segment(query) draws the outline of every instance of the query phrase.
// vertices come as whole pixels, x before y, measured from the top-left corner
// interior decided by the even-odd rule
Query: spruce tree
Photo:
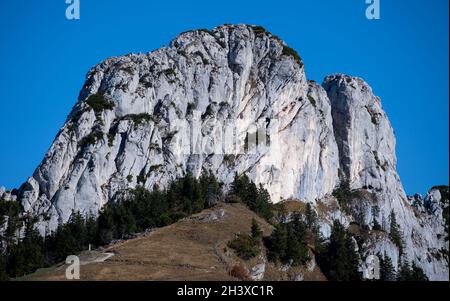
[[[411,281],[429,281],[429,279],[421,268],[416,265],[414,261],[412,265],[411,276]]]
[[[396,273],[390,257],[385,253],[384,252],[384,256],[381,256],[381,254],[377,254],[380,262],[380,281],[395,281],[396,279]]]
[[[397,224],[395,212],[391,210],[390,219],[390,238],[393,243],[398,247],[400,257],[403,253],[403,239],[401,231],[398,224]]]
[[[401,262],[397,275],[397,280],[400,281],[409,281],[411,278],[411,269],[408,261],[406,259],[402,264]]]
[[[0,253],[0,281],[5,281],[9,280],[8,273],[7,275],[6,268],[6,260],[5,255]]]
[[[360,280],[360,276],[358,271],[359,257],[356,251],[350,234],[346,231],[344,227],[339,221],[335,220],[333,225],[329,242],[327,246],[327,250],[322,258],[322,262],[324,262],[325,272],[330,280],[345,281],[349,281]]]
[[[373,224],[373,230],[380,231],[382,230],[382,228],[379,222],[378,223],[378,218],[380,211],[379,207],[377,205],[373,205],[375,206],[372,206],[372,210]]]
[[[255,243],[255,244],[259,244],[261,240],[263,233],[259,225],[256,220],[256,219],[253,218],[252,220],[251,231],[252,238]]]

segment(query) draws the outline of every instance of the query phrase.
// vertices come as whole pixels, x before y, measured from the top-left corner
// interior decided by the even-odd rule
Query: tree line
[[[212,206],[223,198],[223,185],[212,174],[204,173],[198,179],[189,174],[172,182],[167,189],[163,190],[156,186],[150,191],[141,186],[127,192],[115,202],[109,202],[103,207],[98,216],[85,216],[78,212],[73,212],[67,223],[60,224],[55,231],[45,237],[41,236],[35,228],[36,218],[26,216],[18,202],[0,201],[0,212],[1,224],[5,223],[4,216],[8,218],[7,226],[4,235],[0,239],[5,245],[0,256],[0,279],[4,280],[10,278],[19,277],[34,272],[37,268],[47,267],[64,260],[68,255],[75,254],[87,249],[89,245],[96,247],[109,244],[114,240],[127,238],[130,234],[142,232],[149,228],[162,227],[173,223],[185,217]],[[236,174],[226,201],[243,203],[263,217],[269,219],[271,215],[271,206],[269,194],[262,186],[258,188],[246,175],[240,176]],[[25,223],[25,229],[21,239],[17,240],[17,233]]]
[[[0,239],[5,245],[3,252],[0,256],[0,279],[5,279],[22,276],[33,272],[38,268],[50,266],[64,260],[68,255],[75,254],[87,249],[90,244],[95,247],[108,244],[113,240],[125,238],[130,234],[143,231],[149,228],[166,226],[184,217],[202,210],[214,204],[221,196],[221,185],[212,174],[204,174],[198,180],[189,174],[172,182],[166,190],[160,190],[156,185],[152,191],[139,186],[114,202],[107,203],[102,209],[97,217],[91,216],[84,216],[78,212],[73,212],[68,222],[58,226],[56,230],[44,238],[39,233],[34,226],[37,219],[21,214],[22,210],[16,202],[0,202],[0,217],[8,216],[8,223],[3,235]],[[22,239],[16,240],[16,232],[21,229],[22,221],[25,225],[25,230]]]
[[[87,249],[89,245],[96,247],[109,244],[114,240],[127,238],[132,234],[142,232],[150,228],[163,227],[212,206],[221,200],[243,203],[256,213],[274,225],[274,232],[265,238],[256,220],[252,221],[251,235],[239,234],[228,244],[241,258],[248,259],[258,255],[265,245],[269,261],[293,265],[304,265],[314,256],[320,268],[329,280],[361,280],[361,275],[358,270],[359,257],[351,234],[337,219],[332,225],[330,238],[326,241],[320,233],[318,217],[311,205],[307,203],[305,212],[281,213],[277,223],[273,217],[276,207],[271,203],[268,191],[261,186],[257,187],[246,175],[240,176],[236,174],[227,195],[223,194],[223,185],[211,174],[204,174],[198,179],[189,174],[183,177],[175,180],[163,191],[157,185],[150,191],[140,186],[125,193],[115,202],[109,202],[103,207],[98,216],[85,216],[78,212],[73,212],[68,222],[60,225],[49,235],[43,238],[35,228],[36,218],[23,214],[23,210],[17,202],[0,201],[0,226],[6,221],[7,226],[0,241],[4,243],[3,251],[0,255],[0,280],[18,277],[34,272],[38,268],[50,266],[62,261],[69,255],[78,253]],[[389,257],[379,255],[381,280],[428,280],[422,270],[413,263],[403,262],[396,272]],[[391,215],[391,239],[401,245],[401,234],[395,219],[395,215]],[[22,239],[17,240],[15,234],[25,224]]]

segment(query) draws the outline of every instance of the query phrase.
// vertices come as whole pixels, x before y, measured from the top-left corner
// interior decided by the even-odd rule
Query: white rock
[[[256,265],[252,268],[250,272],[250,278],[251,276],[252,280],[259,281],[263,279],[264,277],[265,270],[266,266],[266,263],[264,262]]]

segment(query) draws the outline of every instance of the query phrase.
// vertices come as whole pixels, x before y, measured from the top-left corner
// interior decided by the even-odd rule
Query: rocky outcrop
[[[20,189],[18,196],[25,210],[42,217],[38,225],[42,233],[47,233],[68,220],[73,211],[96,214],[106,202],[113,201],[121,191],[141,185],[150,189],[157,185],[164,188],[174,179],[188,173],[198,176],[205,171],[211,172],[227,186],[233,179],[235,173],[248,175],[252,180],[268,189],[274,202],[286,199],[295,199],[314,203],[330,199],[334,189],[347,182],[353,190],[363,190],[372,196],[355,209],[370,228],[373,224],[373,206],[378,205],[377,218],[389,232],[387,218],[394,211],[403,232],[408,259],[417,262],[432,279],[448,279],[448,266],[442,258],[432,257],[429,250],[448,249],[448,242],[436,238],[445,228],[424,213],[418,217],[404,192],[396,170],[395,139],[392,128],[378,98],[362,79],[338,74],[326,77],[322,85],[307,80],[301,58],[280,39],[260,27],[244,25],[226,25],[210,30],[191,31],[179,35],[168,46],[147,54],[133,54],[108,59],[91,69],[77,102],[41,164]],[[388,252],[394,259],[398,250],[384,237],[367,244],[369,250]],[[329,231],[327,223],[320,226],[326,236]],[[344,218],[350,223],[356,218],[351,215]],[[345,216],[339,209],[333,216]],[[436,196],[429,196],[432,204]]]
[[[79,100],[43,161],[34,174],[21,189],[21,200],[26,210],[38,213],[47,212],[51,219],[47,224],[53,230],[58,223],[67,221],[73,209],[85,213],[95,213],[119,191],[141,184],[148,188],[158,185],[164,187],[175,178],[189,172],[198,177],[204,169],[211,171],[225,184],[231,183],[235,172],[248,174],[252,179],[268,188],[274,201],[284,198],[294,198],[313,201],[333,190],[337,183],[338,160],[332,125],[331,108],[326,93],[319,85],[307,82],[302,63],[282,41],[259,28],[241,25],[219,27],[212,31],[193,31],[182,34],[171,42],[170,46],[145,55],[131,55],[108,59],[91,70]],[[258,145],[246,142],[248,148],[244,153],[245,140],[250,136],[260,136]],[[219,141],[219,146],[215,145],[212,137]]]

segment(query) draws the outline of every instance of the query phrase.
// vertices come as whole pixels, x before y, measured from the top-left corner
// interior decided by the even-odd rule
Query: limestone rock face
[[[330,103],[324,89],[319,85],[307,82],[301,61],[286,53],[287,45],[269,33],[250,26],[220,26],[212,31],[194,31],[181,34],[169,46],[147,54],[133,55],[108,59],[92,69],[80,94],[80,98],[42,163],[21,190],[21,200],[26,210],[39,214],[47,211],[51,219],[47,224],[52,231],[58,223],[67,221],[72,210],[94,214],[108,201],[113,199],[118,191],[134,187],[139,183],[150,189],[156,184],[163,188],[174,179],[189,172],[196,176],[207,170],[213,172],[225,184],[232,182],[235,172],[246,173],[257,183],[261,183],[269,190],[274,201],[284,198],[293,198],[312,201],[330,192],[336,186],[338,166],[337,148],[334,138]],[[253,134],[268,141],[255,145],[248,144],[246,153],[242,151],[245,139]],[[102,101],[113,105],[103,110],[89,104],[100,95]],[[212,143],[212,136],[221,142],[228,136],[234,143]]]
[[[314,203],[332,200],[332,191],[343,183],[348,183],[352,189],[367,191],[372,197],[363,200],[358,208],[368,226],[373,224],[373,205],[379,206],[378,219],[388,232],[388,218],[393,211],[403,232],[408,259],[417,262],[431,279],[448,279],[448,263],[430,255],[434,250],[448,249],[448,242],[435,238],[444,232],[441,211],[433,216],[423,212],[416,216],[414,209],[408,201],[396,170],[395,139],[392,128],[378,98],[362,79],[338,74],[326,77],[322,85],[307,80],[301,59],[283,41],[259,27],[244,25],[224,25],[211,30],[200,30],[183,33],[173,40],[170,45],[147,54],[133,54],[107,59],[90,70],[77,102],[42,162],[19,191],[18,198],[26,211],[41,217],[38,227],[43,235],[68,220],[73,211],[96,215],[105,203],[115,200],[121,191],[141,185],[150,189],[155,185],[166,187],[171,181],[188,173],[199,176],[208,170],[227,186],[232,182],[235,172],[248,175],[252,180],[268,189],[274,203],[288,198]],[[398,251],[389,239],[382,235],[367,243],[367,250],[386,251],[397,263]],[[333,218],[340,217],[348,224],[356,219],[336,208],[320,227],[326,237]],[[436,193],[430,191],[429,202],[441,202]]]
[[[394,133],[378,97],[374,96],[370,87],[362,79],[341,75],[334,75],[326,77],[323,85],[331,102],[334,132],[339,152],[340,180],[349,183],[351,188],[364,191],[353,205],[352,216],[351,220],[368,225],[374,224],[374,218],[380,223],[383,230],[389,233],[391,212],[396,215],[396,220],[402,232],[404,243],[405,260],[413,261],[425,270],[431,279],[448,279],[448,257],[446,260],[435,254],[448,249],[448,243],[445,239],[445,228],[439,189],[430,189],[423,206],[412,206],[405,193],[396,170],[395,139]],[[385,252],[395,262],[399,262],[399,250],[383,237],[377,239],[375,234],[375,243],[367,242],[367,250],[373,254]],[[429,203],[430,212],[435,212],[435,216],[425,213],[424,209]],[[378,207],[377,216],[374,216],[374,206]],[[367,192],[370,196],[367,201]]]

